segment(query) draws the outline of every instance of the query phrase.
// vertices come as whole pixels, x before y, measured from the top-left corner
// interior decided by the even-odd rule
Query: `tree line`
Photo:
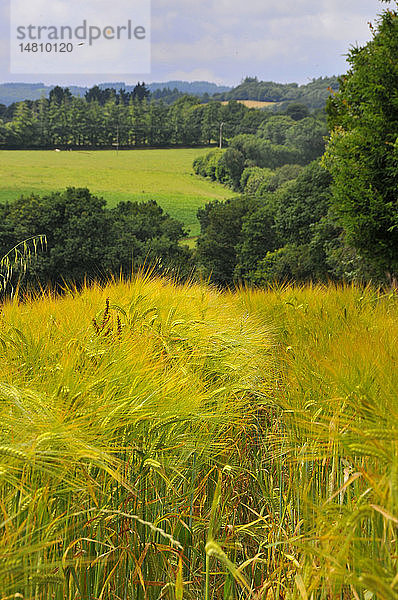
[[[228,101],[231,100],[254,100],[258,101],[280,103],[283,109],[289,103],[301,103],[314,110],[323,108],[332,91],[336,92],[339,88],[339,79],[334,75],[333,77],[325,77],[315,78],[307,84],[299,85],[296,83],[289,83],[283,84],[270,81],[262,81],[255,77],[247,77],[237,86],[230,91],[214,94],[213,99]]]
[[[230,186],[236,191],[261,196],[269,189],[270,181],[275,175],[274,170],[287,165],[294,165],[289,171],[293,174],[297,172],[297,166],[304,165],[321,156],[325,149],[325,142],[328,131],[323,115],[309,115],[305,112],[293,112],[294,119],[288,111],[283,115],[272,115],[267,120],[260,124],[255,134],[240,134],[231,138],[228,143],[228,148],[222,149],[215,149],[204,155],[194,160],[193,167],[195,173]],[[288,174],[289,169],[285,169],[283,173]]]
[[[210,277],[218,284],[224,286],[242,282],[257,285],[262,285],[278,281],[293,281],[364,280],[372,277],[378,279],[380,274],[367,263],[354,248],[347,245],[343,229],[332,206],[331,176],[318,160],[304,167],[286,165],[275,170],[260,195],[247,193],[225,202],[213,201],[198,211],[201,230],[197,245],[196,264],[203,275]]]
[[[271,111],[248,108],[235,100],[224,104],[217,101],[203,103],[195,96],[183,95],[170,105],[150,97],[145,84],[137,84],[132,92],[127,92],[122,89],[118,92],[112,88],[102,89],[96,86],[86,92],[84,97],[73,96],[68,88],[54,87],[47,99],[19,102],[9,107],[0,107],[0,145],[4,148],[48,148],[52,147],[73,148],[85,147],[96,148],[117,146],[127,148],[133,147],[182,145],[186,146],[209,145],[219,141],[221,123],[224,140],[240,134],[253,134],[272,117]],[[297,113],[308,117],[309,111],[305,106],[294,104],[287,109],[286,115]]]
[[[27,271],[16,268],[14,274],[14,285],[19,281],[24,287],[46,287],[49,283],[54,289],[67,283],[79,286],[84,280],[100,280],[112,276],[127,275],[146,264],[151,266],[158,273],[172,273],[176,276],[188,276],[193,266],[191,253],[187,246],[179,244],[187,235],[182,223],[164,213],[154,200],[142,203],[128,201],[120,203],[113,208],[108,208],[105,200],[94,195],[84,188],[70,188],[41,196],[33,194],[0,206],[0,256],[5,256],[22,240],[45,239],[45,248],[33,254]]]
[[[257,140],[240,136],[223,155],[211,155],[196,161],[196,172],[204,171],[206,176],[227,177],[231,185],[245,194],[224,203],[212,202],[198,212],[201,228],[196,259],[200,269],[221,285],[230,285],[238,281],[261,284],[279,280],[332,280],[388,282],[398,288],[398,125],[397,100],[398,78],[398,11],[387,9],[379,18],[371,40],[365,46],[352,48],[348,55],[349,71],[339,79],[339,92],[329,98],[327,106],[328,125],[330,134],[324,156],[305,166],[284,165],[269,173],[261,166],[262,146]],[[280,118],[263,126],[276,134],[282,122]],[[248,165],[249,159],[257,161],[254,167]],[[289,136],[294,135],[294,130],[289,129]],[[278,156],[275,147],[272,155]]]

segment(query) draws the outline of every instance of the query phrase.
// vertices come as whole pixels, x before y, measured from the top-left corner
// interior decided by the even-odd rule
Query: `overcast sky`
[[[0,82],[17,81],[69,84],[92,84],[103,81],[124,81],[134,84],[139,78],[148,82],[175,79],[190,80],[206,80],[234,86],[245,76],[256,76],[260,79],[304,83],[315,77],[346,72],[345,54],[350,46],[365,43],[370,37],[368,22],[373,22],[384,6],[377,0],[280,0],[279,4],[272,0],[152,0],[152,65],[150,74],[122,73],[83,75],[37,75],[33,74],[11,75],[9,69],[9,4],[10,0],[0,0]],[[105,19],[112,17],[112,8],[119,0],[102,3]],[[44,0],[26,0],[31,6]]]

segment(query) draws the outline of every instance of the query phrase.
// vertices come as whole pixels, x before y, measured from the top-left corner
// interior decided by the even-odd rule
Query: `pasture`
[[[192,163],[195,157],[208,152],[208,148],[197,149],[150,149],[117,151],[0,151],[0,202],[12,201],[22,195],[28,195],[32,193],[42,194],[71,186],[78,187],[86,187],[92,192],[105,198],[110,206],[122,201],[139,201],[156,200],[166,212],[185,223],[192,237],[199,234],[199,224],[196,218],[197,209],[213,199],[221,200],[233,196],[231,190],[216,183],[196,177],[192,170]]]

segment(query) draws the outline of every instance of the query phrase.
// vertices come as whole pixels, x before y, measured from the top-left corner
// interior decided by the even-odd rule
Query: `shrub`
[[[260,186],[264,185],[272,179],[273,173],[274,172],[270,169],[253,166],[251,167],[246,167],[243,172],[241,178],[240,183],[240,187],[243,192],[249,195],[255,195],[257,192]]]

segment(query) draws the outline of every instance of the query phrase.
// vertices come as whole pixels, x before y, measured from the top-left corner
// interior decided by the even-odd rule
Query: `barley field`
[[[398,294],[363,287],[289,286],[221,293],[203,283],[179,284],[140,273],[129,282],[114,282],[77,291],[70,288],[60,299],[48,294],[3,303],[0,324],[0,437],[1,524],[0,529],[0,598],[69,599],[253,599],[394,599],[398,597],[397,548],[398,499],[397,384]]]
[[[249,100],[237,100],[237,102],[244,105],[248,108],[252,108],[261,109],[280,104],[278,102],[270,101],[272,102],[267,101]],[[224,101],[220,103],[227,106],[228,102],[228,101]]]
[[[213,199],[222,200],[233,196],[232,191],[221,185],[195,176],[192,170],[192,161],[198,156],[207,152],[208,148],[189,149],[153,149],[113,151],[0,151],[0,202],[11,201],[21,196],[33,193],[42,194],[70,187],[87,187],[91,192],[103,197],[111,207],[121,201],[140,201],[155,200],[172,216],[184,222],[192,237],[199,234],[199,224],[196,217],[197,209]]]

